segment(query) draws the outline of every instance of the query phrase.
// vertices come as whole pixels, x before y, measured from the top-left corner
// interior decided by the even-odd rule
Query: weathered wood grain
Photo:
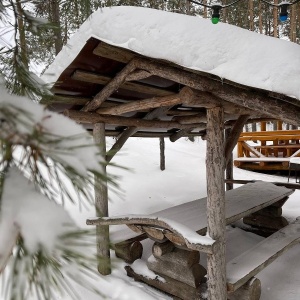
[[[92,101],[84,106],[82,110],[86,112],[96,110],[113,92],[119,88],[129,74],[136,69],[136,63],[135,58],[133,58],[112,80],[108,82],[100,92],[94,97]]]
[[[184,283],[194,288],[199,287],[201,283],[204,279],[204,277],[207,273],[205,268],[199,264],[196,263],[189,267],[181,264],[178,264],[174,261],[170,261],[158,259],[152,256],[147,260],[147,266],[149,269],[157,274],[164,276],[165,275],[180,282]]]
[[[299,219],[265,239],[263,241],[251,248],[246,252],[234,259],[227,264],[227,287],[229,291],[235,291],[258,273],[265,268],[277,258],[289,249],[300,242],[300,228]]]
[[[106,225],[96,225],[96,233],[97,255],[99,256],[98,271],[103,275],[107,275],[111,273],[110,251],[109,238],[109,227]],[[104,180],[99,178],[95,174],[95,185],[94,183],[95,201],[96,215],[100,217],[108,217],[108,193],[107,184]],[[105,124],[101,123],[94,124],[93,134],[94,138],[94,142],[99,146],[100,152],[102,155],[106,155],[105,129]],[[106,173],[106,167],[102,164],[102,173],[105,177]]]
[[[114,125],[130,127],[149,128],[154,128],[159,129],[163,128],[167,129],[171,129],[175,128],[180,129],[186,129],[191,127],[191,125],[184,125],[174,121],[147,120],[143,119],[135,118],[121,117],[123,116],[102,115],[91,112],[85,112],[74,110],[64,110],[64,114],[75,121],[86,124],[93,124],[102,122],[107,124]],[[204,126],[201,124],[193,124],[193,127],[197,128],[201,128]]]
[[[170,95],[162,97],[155,97],[148,99],[141,100],[128,102],[129,103],[120,104],[113,107],[102,108],[100,107],[96,112],[100,114],[117,115],[121,115],[130,112],[135,112],[145,110],[153,109],[158,107],[169,106],[173,106],[182,103],[182,99],[180,98],[180,94],[173,94],[175,95]]]
[[[207,148],[206,163],[207,185],[207,231],[209,236],[216,240],[216,246],[212,254],[207,256],[208,298],[211,300],[227,300],[226,281],[226,269],[225,240],[226,222],[225,199],[224,176],[225,163],[224,150],[224,134],[223,130],[224,126],[224,108],[216,107],[214,108],[207,109]]]

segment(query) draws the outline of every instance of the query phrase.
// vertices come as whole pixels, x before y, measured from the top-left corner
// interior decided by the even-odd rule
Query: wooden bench
[[[175,206],[147,216],[137,216],[133,215],[117,217],[102,218],[87,220],[87,224],[94,225],[111,225],[126,224],[136,234],[131,239],[144,237],[146,236],[155,241],[153,248],[153,254],[155,258],[150,259],[147,264],[148,268],[164,278],[165,282],[159,284],[159,288],[180,298],[185,299],[202,299],[200,290],[203,286],[204,282],[204,277],[206,273],[203,267],[199,265],[199,251],[211,254],[215,253],[214,242],[209,236],[201,236],[206,233],[207,224],[206,211],[206,198],[201,199]],[[265,209],[281,201],[283,203],[293,191],[284,187],[275,186],[274,184],[265,182],[250,183],[233,190],[227,191],[225,195],[226,203],[226,224],[229,224],[249,215]],[[241,293],[249,295],[249,292],[252,296],[259,290],[257,280],[253,281],[249,280],[249,273],[252,278],[254,273],[248,272],[246,275],[239,279],[239,283],[228,282],[228,289],[232,298],[241,300],[244,298],[234,298]],[[155,286],[157,282],[146,278],[136,273],[129,266],[127,269],[128,274]]]

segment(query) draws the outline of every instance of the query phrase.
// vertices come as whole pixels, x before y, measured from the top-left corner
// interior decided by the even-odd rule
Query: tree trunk
[[[263,27],[262,12],[262,5],[260,0],[259,3],[259,31],[261,35],[263,32]]]
[[[249,27],[250,31],[254,31],[254,15],[253,0],[249,0],[249,19],[250,17],[249,23]]]
[[[55,55],[57,55],[61,50],[63,46],[62,35],[60,21],[60,16],[59,1],[57,0],[52,0],[50,1],[51,13],[51,20],[53,23],[55,27],[54,29],[55,43],[54,42],[55,50]]]
[[[273,36],[277,38],[278,38],[278,8],[275,6],[273,8]],[[279,5],[278,4],[278,0],[274,0],[274,5]]]
[[[109,240],[109,225],[96,225],[96,232],[97,254],[99,258],[98,265],[98,271],[103,275],[107,275],[111,273],[110,253]],[[94,189],[95,191],[95,201],[96,215],[99,217],[108,217],[108,195],[107,182],[105,182],[96,176],[95,177]],[[99,145],[100,152],[104,158],[106,155],[105,130],[105,123],[99,123],[94,125],[93,135],[95,143]],[[106,168],[103,164],[102,170],[104,177],[106,174]]]
[[[296,11],[296,6],[295,4],[290,6],[290,39],[292,42],[296,42]]]
[[[231,179],[229,180],[233,179],[233,155],[231,151],[231,154],[228,160],[226,167],[226,177],[225,175],[226,180]],[[227,142],[229,138],[231,131],[231,129],[229,128],[225,130],[225,141]],[[226,190],[230,190],[233,189],[233,183],[231,182],[226,183]]]
[[[208,254],[207,259],[208,285],[208,299],[213,300],[227,300],[226,275],[225,244],[225,231],[226,227],[225,218],[225,201],[224,178],[224,168],[225,164],[224,149],[224,138],[223,134],[224,114],[223,109],[219,107],[215,107],[207,110],[207,155],[206,159],[207,185],[207,218],[208,224],[207,231],[209,236],[216,240],[215,249],[214,253],[212,255]]]

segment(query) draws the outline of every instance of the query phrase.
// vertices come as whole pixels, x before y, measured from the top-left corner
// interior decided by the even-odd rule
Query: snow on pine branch
[[[3,82],[0,85],[0,91],[1,95],[0,102],[0,108],[1,128],[8,130],[1,132],[0,138],[4,139],[13,144],[19,144],[38,147],[51,158],[59,160],[63,164],[71,166],[83,175],[90,170],[101,172],[101,168],[100,163],[104,161],[99,155],[99,151],[98,147],[92,146],[93,141],[91,137],[82,126],[59,114],[49,111],[42,106],[37,104],[26,98],[8,94]],[[76,157],[76,164],[73,158]]]
[[[4,181],[0,219],[0,267],[1,273],[5,269],[4,283],[6,295],[5,299],[28,299],[28,295],[37,293],[39,299],[56,299],[58,291],[61,294],[68,293],[73,299],[77,299],[69,283],[74,281],[98,293],[96,289],[88,281],[86,275],[95,276],[92,269],[96,262],[96,256],[86,251],[92,241],[89,235],[95,233],[79,230],[64,208],[51,201],[37,191],[35,187],[29,180],[25,178],[17,168],[13,166],[6,176]]]
[[[5,152],[6,150],[5,158],[10,157],[13,162],[21,168],[25,170],[33,180],[41,186],[43,191],[48,197],[53,198],[55,192],[72,199],[64,178],[68,178],[79,195],[90,200],[91,198],[90,186],[93,182],[93,178],[92,174],[97,174],[100,178],[105,179],[102,174],[102,170],[104,161],[100,155],[98,146],[94,144],[92,138],[81,125],[78,124],[62,115],[49,111],[42,106],[31,101],[27,98],[9,94],[0,78],[0,140],[6,145]],[[3,170],[6,160],[2,160],[2,170]]]

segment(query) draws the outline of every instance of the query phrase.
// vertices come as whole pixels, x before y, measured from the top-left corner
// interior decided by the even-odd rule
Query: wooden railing
[[[254,165],[253,169],[287,169],[289,164],[289,158],[299,156],[300,158],[300,130],[278,130],[274,131],[246,132],[244,132],[240,135],[237,146],[237,158],[235,161],[235,165],[239,167],[247,166],[247,168],[251,169],[250,164]],[[279,163],[279,167],[275,166],[276,162]]]

